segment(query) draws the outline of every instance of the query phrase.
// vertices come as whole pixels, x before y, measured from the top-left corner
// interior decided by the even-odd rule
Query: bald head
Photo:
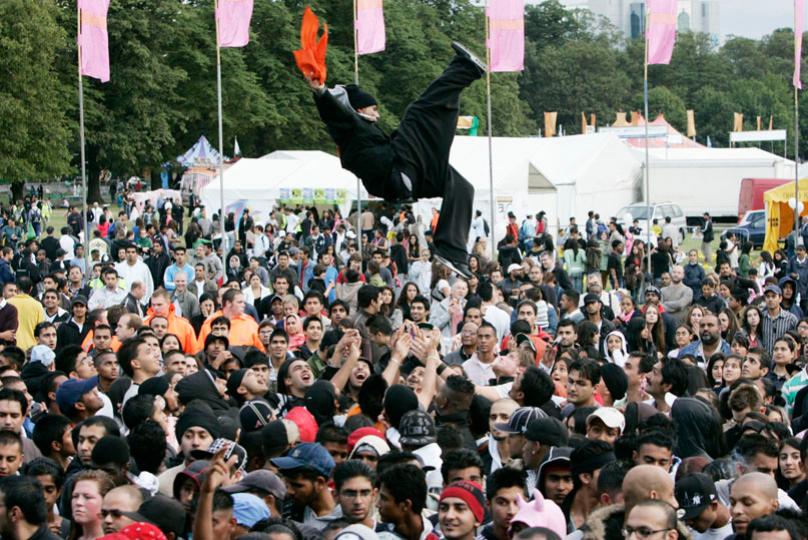
[[[622,487],[625,504],[626,516],[639,501],[650,499],[665,501],[675,508],[679,508],[674,493],[674,483],[668,473],[660,467],[651,465],[638,465],[629,470],[624,478]]]
[[[768,499],[778,500],[778,488],[773,476],[758,472],[750,472],[742,476],[735,481],[731,488],[731,494],[738,497],[742,494],[753,492],[762,496]]]

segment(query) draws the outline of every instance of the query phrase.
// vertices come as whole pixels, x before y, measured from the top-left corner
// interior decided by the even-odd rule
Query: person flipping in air
[[[392,203],[410,202],[422,198],[443,197],[440,218],[434,235],[435,259],[459,274],[469,276],[466,244],[472,218],[474,187],[449,164],[449,154],[457,124],[460,93],[486,72],[487,67],[462,44],[453,42],[455,57],[441,75],[433,81],[420,97],[407,108],[398,129],[388,136],[378,125],[379,114],[376,99],[355,85],[338,86],[330,90],[322,83],[306,76],[321,118],[339,149],[342,166],[360,178],[368,193]]]

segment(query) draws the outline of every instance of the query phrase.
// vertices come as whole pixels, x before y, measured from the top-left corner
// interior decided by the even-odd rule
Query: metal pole
[[[358,176],[356,181],[357,221],[357,245],[359,254],[363,256],[363,243],[361,222],[362,216],[361,180]],[[356,25],[357,17],[357,1],[353,0],[353,29],[354,51],[354,84],[359,85],[359,65],[358,42],[358,33]]]
[[[496,232],[495,217],[495,199],[494,184],[493,161],[492,120],[491,85],[491,71],[490,66],[491,60],[490,49],[488,45],[490,37],[490,21],[488,15],[488,2],[486,1],[485,27],[486,43],[486,88],[487,126],[488,148],[489,176],[490,208],[490,239],[491,261],[496,261],[495,230]]]
[[[218,17],[215,15],[216,31],[216,56],[217,78],[217,96],[218,118],[219,163],[220,210],[219,216],[220,218],[220,232],[221,236],[220,245],[222,249],[222,265],[224,277],[227,273],[226,259],[225,226],[224,184],[223,179],[224,172],[223,165],[223,155],[224,151],[223,134],[222,94],[221,73],[221,61],[220,48],[218,40],[219,25],[218,24]],[[214,1],[214,14],[216,13],[218,5],[218,1]]]
[[[644,94],[645,134],[645,165],[644,169],[645,177],[645,187],[644,192],[646,203],[647,230],[646,235],[647,263],[647,269],[650,274],[651,270],[651,237],[652,221],[650,197],[650,168],[649,145],[649,96],[648,73],[648,46],[647,27],[646,29],[644,61]],[[646,24],[647,26],[648,13],[646,15]]]
[[[81,167],[82,189],[82,219],[84,234],[84,242],[83,242],[85,254],[84,258],[85,262],[85,278],[89,279],[90,267],[88,242],[89,244],[89,234],[87,218],[87,191],[86,168],[85,145],[84,109],[83,86],[83,79],[81,71],[81,47],[80,40],[78,40],[77,48],[78,54],[78,79],[79,101],[80,125],[80,151]],[[81,10],[79,7],[77,22],[78,26],[77,35],[81,33]]]
[[[794,92],[794,103],[795,125],[794,150],[795,176],[795,202],[794,215],[795,249],[798,244],[800,237],[799,233],[800,227],[800,207],[799,180],[798,158],[799,152],[799,98],[798,89],[795,85]]]

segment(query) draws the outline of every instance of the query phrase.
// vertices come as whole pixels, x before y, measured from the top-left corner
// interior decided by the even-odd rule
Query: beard
[[[706,333],[702,333],[700,337],[703,344],[712,345],[718,342],[719,338],[719,337],[712,334]]]

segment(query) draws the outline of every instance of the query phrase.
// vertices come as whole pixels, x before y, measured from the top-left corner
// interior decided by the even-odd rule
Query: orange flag
[[[317,36],[319,29],[319,20],[308,5],[304,12],[301,28],[301,49],[294,51],[295,60],[300,71],[305,75],[320,83],[325,84],[327,71],[326,66],[326,55],[328,40],[328,26],[323,23],[323,33],[319,40]]]

